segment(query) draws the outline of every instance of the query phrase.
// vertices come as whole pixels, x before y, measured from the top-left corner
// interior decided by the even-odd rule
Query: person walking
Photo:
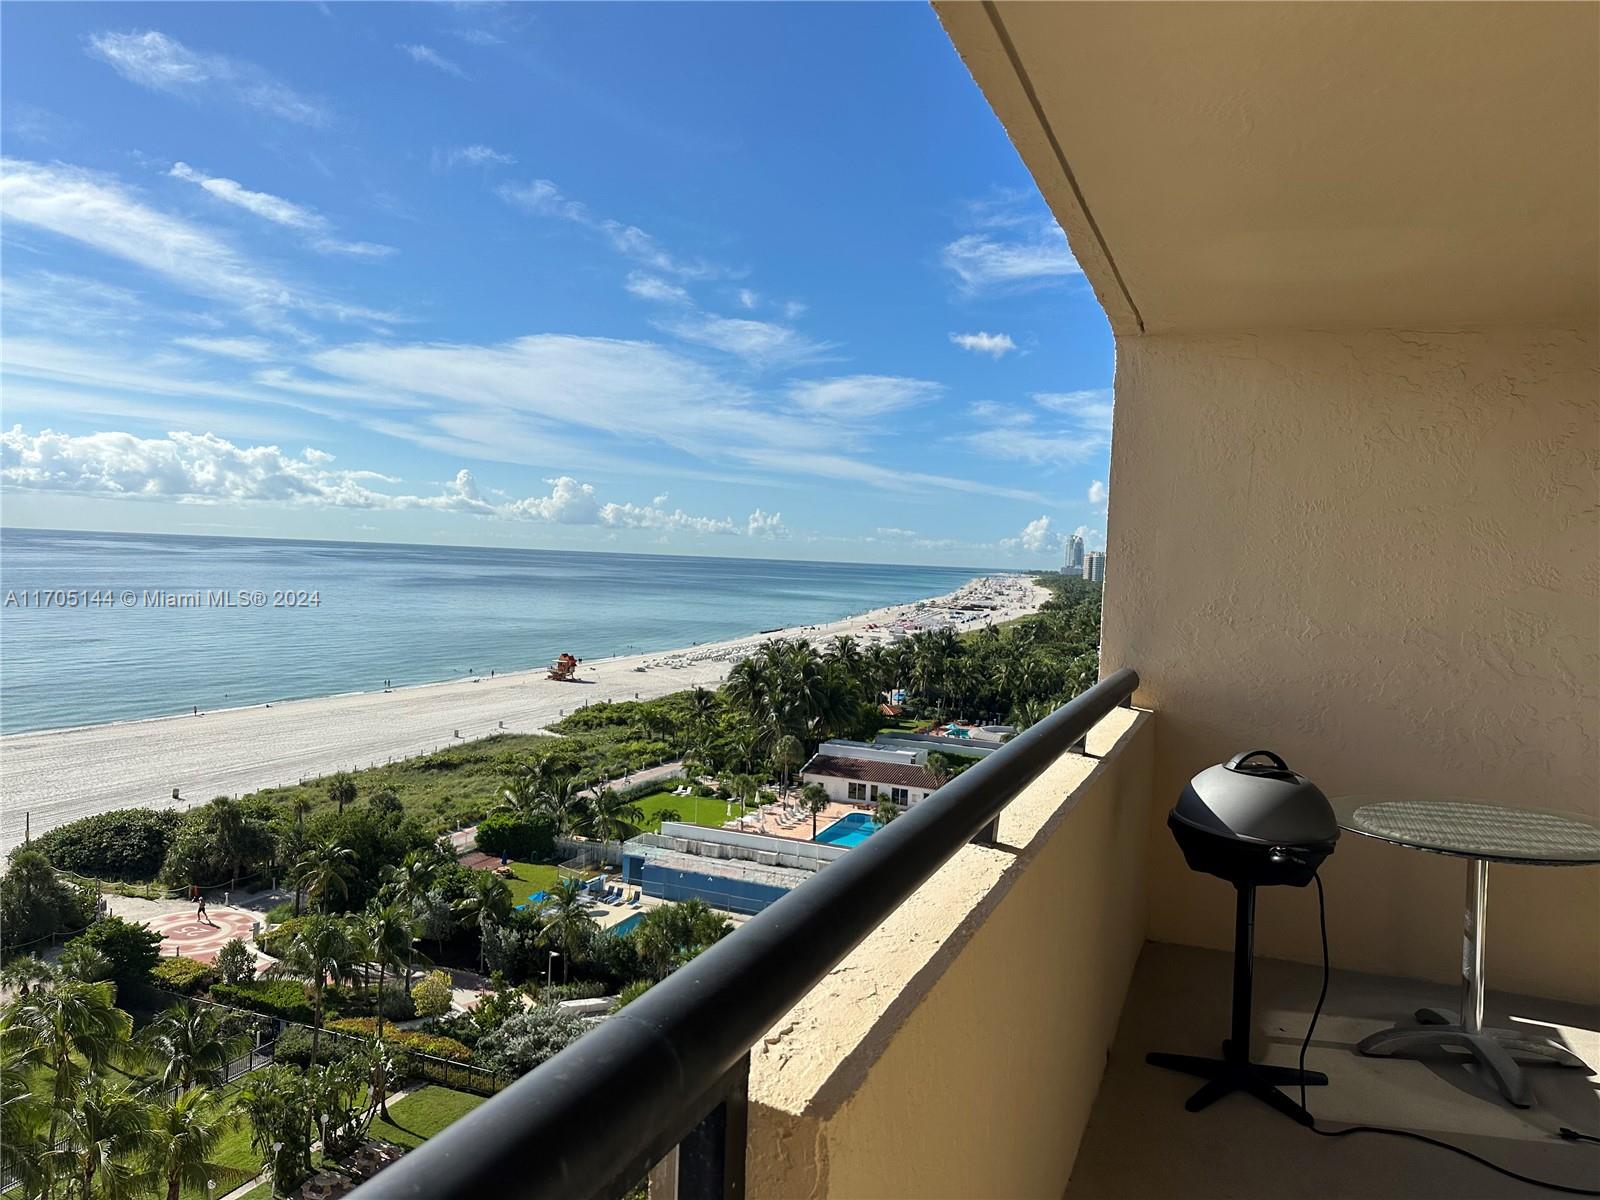
[[[208,917],[205,897],[201,895],[198,900],[197,915],[197,919],[208,925],[215,927],[215,923]]]

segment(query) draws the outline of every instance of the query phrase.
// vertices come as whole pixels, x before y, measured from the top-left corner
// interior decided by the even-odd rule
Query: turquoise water
[[[833,620],[868,609],[949,592],[979,572],[970,569],[547,551],[0,529],[0,729],[8,733],[382,688],[547,665],[561,651],[589,658],[673,648],[752,634],[766,629]],[[145,603],[145,592],[304,592],[316,605],[159,608]],[[29,603],[35,591],[55,594],[55,604]]]
[[[820,843],[846,847],[853,847],[859,845],[880,828],[867,813],[849,813],[819,832],[815,840]]]
[[[618,924],[610,928],[609,932],[619,935],[624,935],[630,932],[639,924],[643,917],[643,913],[636,913],[629,916]]]

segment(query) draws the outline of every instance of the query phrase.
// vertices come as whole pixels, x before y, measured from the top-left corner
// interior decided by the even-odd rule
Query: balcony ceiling
[[[938,14],[1058,216],[1118,333],[1420,327],[1539,322],[1594,324],[1600,307],[1600,6],[1593,4],[1275,4],[971,3],[936,0]]]

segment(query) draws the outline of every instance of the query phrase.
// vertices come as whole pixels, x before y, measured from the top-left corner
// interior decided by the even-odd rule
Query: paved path
[[[238,908],[208,906],[207,916],[210,923],[197,917],[194,906],[185,904],[180,909],[145,919],[150,928],[163,935],[160,952],[163,957],[179,955],[211,963],[226,941],[236,938],[247,942],[251,939],[253,926],[260,915]]]

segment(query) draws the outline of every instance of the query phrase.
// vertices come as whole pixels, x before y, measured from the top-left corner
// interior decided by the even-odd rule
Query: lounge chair
[[[631,909],[640,907],[642,900],[642,891],[636,891],[628,905]]]

